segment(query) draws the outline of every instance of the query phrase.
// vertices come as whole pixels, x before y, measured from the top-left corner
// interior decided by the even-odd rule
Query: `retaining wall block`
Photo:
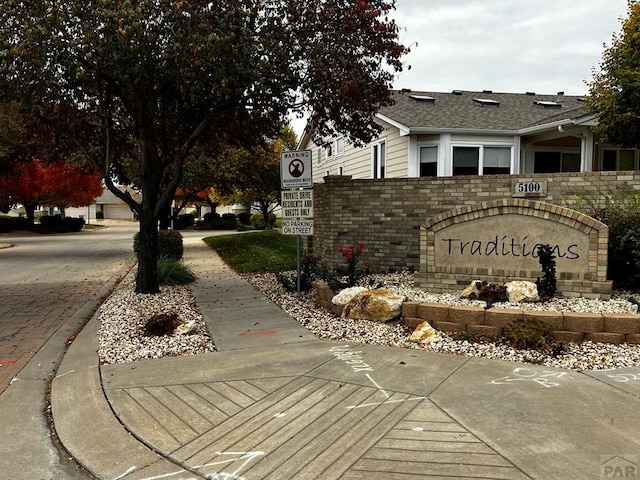
[[[573,312],[568,312],[563,314],[563,330],[586,333],[602,332],[604,329],[604,317],[600,314],[581,313]]]
[[[524,312],[522,310],[495,308],[489,308],[484,312],[485,324],[490,326],[502,328],[510,326],[514,322],[518,320],[522,320]]]
[[[633,314],[619,314],[603,313],[604,323],[604,331],[607,332],[629,334],[636,334],[640,333],[640,316]]]
[[[418,309],[420,302],[408,301],[402,303],[402,317],[406,317],[419,318]]]
[[[417,317],[430,322],[439,321],[449,321],[450,317],[449,311],[452,307],[446,304],[434,303],[420,303],[417,308]]]
[[[563,317],[562,313],[557,312],[539,311],[528,311],[526,309],[523,313],[523,318],[525,321],[530,320],[537,320],[541,321],[548,326],[551,331],[558,331],[562,330],[563,326]]]
[[[625,337],[625,342],[631,344],[640,344],[640,334],[626,334]]]
[[[433,321],[432,327],[438,330],[445,332],[463,332],[467,330],[467,325],[460,323],[444,321]]]
[[[457,323],[466,324],[467,326],[474,325],[485,325],[485,310],[480,307],[456,306],[451,306],[449,309],[449,316],[448,321]]]
[[[419,325],[425,321],[424,319],[416,317],[410,317],[402,315],[402,322],[409,327],[415,329]]]
[[[552,335],[555,340],[562,342],[581,342],[584,338],[584,334],[580,332],[570,331],[552,331]]]
[[[471,324],[467,324],[467,331],[472,334],[480,335],[488,339],[494,339],[499,338],[502,334],[502,329],[498,327],[491,326],[485,325]]]
[[[618,344],[624,342],[625,334],[620,333],[600,332],[594,333],[585,333],[585,340],[596,342]]]

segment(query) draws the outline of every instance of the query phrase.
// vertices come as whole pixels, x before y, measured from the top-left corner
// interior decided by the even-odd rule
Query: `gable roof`
[[[519,129],[535,127],[551,123],[568,123],[577,118],[589,116],[583,97],[559,94],[553,95],[540,95],[533,93],[496,93],[488,91],[479,92],[455,90],[449,93],[437,92],[422,92],[404,90],[393,92],[394,105],[381,108],[376,116],[398,127],[405,134],[449,131],[454,130],[503,133],[516,133]]]

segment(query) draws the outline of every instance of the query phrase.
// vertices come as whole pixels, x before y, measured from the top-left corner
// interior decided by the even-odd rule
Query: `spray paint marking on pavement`
[[[263,336],[267,336],[277,334],[277,331],[273,330],[270,330],[266,331],[244,331],[238,334],[242,337],[249,336],[259,336],[257,335]]]

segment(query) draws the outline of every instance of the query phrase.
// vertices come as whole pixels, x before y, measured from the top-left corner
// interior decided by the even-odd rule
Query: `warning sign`
[[[282,233],[286,235],[290,235],[313,236],[313,219],[297,220],[287,220],[283,219],[282,224]]]
[[[281,210],[283,219],[313,218],[314,214],[313,209],[313,190],[309,189],[303,190],[281,191]]]
[[[310,188],[313,186],[312,167],[312,154],[311,150],[302,150],[298,151],[290,151],[281,153],[281,189],[306,188]]]

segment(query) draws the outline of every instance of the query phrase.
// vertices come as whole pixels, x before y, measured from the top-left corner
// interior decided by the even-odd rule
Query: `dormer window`
[[[533,101],[534,105],[539,106],[543,108],[560,108],[562,107],[562,103],[551,101]]]
[[[473,98],[473,102],[478,105],[483,106],[500,106],[500,102],[496,100],[484,98]]]
[[[423,103],[435,103],[435,98],[433,97],[422,95],[410,95],[410,98],[416,101]]]

